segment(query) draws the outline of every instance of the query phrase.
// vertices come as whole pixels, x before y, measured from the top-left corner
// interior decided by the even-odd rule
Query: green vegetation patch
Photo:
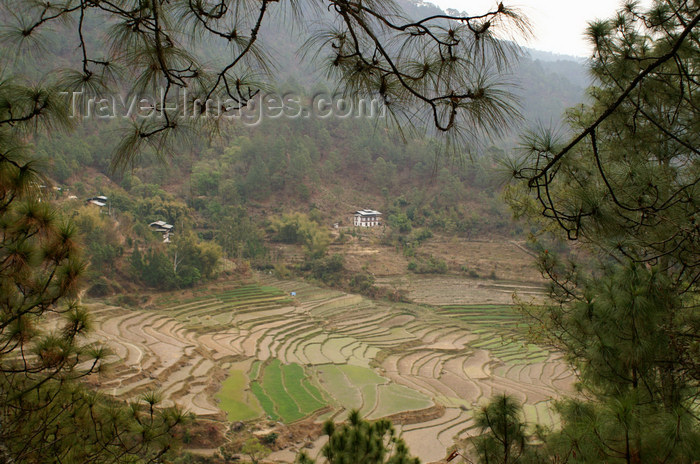
[[[342,349],[347,346],[355,342],[355,338],[346,337],[341,338],[328,338],[323,344],[321,348],[321,352],[334,363],[339,364],[343,364],[347,362],[347,356],[342,354]]]
[[[385,416],[403,411],[426,408],[433,404],[429,398],[409,388],[395,384],[390,384],[389,380],[379,375],[372,369],[356,365],[327,365],[318,366],[318,371],[324,387],[337,401],[341,405],[347,409],[358,408],[364,413],[369,413],[376,418]]]
[[[222,309],[238,308],[242,306],[261,305],[282,305],[292,301],[285,292],[272,286],[246,285],[230,290],[220,290],[212,289],[205,295],[187,299],[178,300],[174,294],[159,301],[161,308],[177,310],[179,309],[188,310],[195,310],[199,307],[203,307],[215,303],[223,304]]]
[[[247,390],[248,379],[242,371],[234,369],[230,371],[229,376],[223,383],[220,390],[215,396],[219,401],[219,406],[227,415],[229,421],[244,421],[254,419],[260,416],[262,412],[260,405],[254,395],[251,395]]]
[[[353,384],[360,387],[373,384],[383,384],[388,382],[388,380],[381,376],[371,369],[354,365],[340,365],[339,368]]]
[[[348,409],[358,409],[362,407],[363,403],[363,399],[360,388],[353,384],[341,369],[342,366],[330,364],[318,366],[318,371],[323,387],[339,404]]]
[[[489,351],[500,360],[509,364],[522,364],[545,361],[548,357],[549,352],[536,345],[525,343],[522,329],[527,326],[523,317],[513,305],[477,304],[479,305],[448,305],[437,307],[436,312],[462,321],[470,324],[472,333],[480,335],[480,339],[469,344],[474,348],[485,349]]]
[[[526,344],[517,340],[513,341],[498,337],[484,338],[471,344],[472,347],[476,348],[489,350],[493,355],[502,361],[511,364],[527,364],[545,361],[550,356],[548,351],[534,344]]]
[[[255,360],[257,361],[254,361],[251,367],[250,374],[250,378],[253,379],[257,379],[261,363],[259,360]]]
[[[261,385],[257,382],[253,382],[251,385],[251,390],[255,395],[265,412],[270,418],[274,420],[278,420],[279,418],[275,409],[274,404],[270,398],[266,394]]]
[[[265,365],[260,375],[259,391],[269,402],[268,406],[264,403],[265,399],[258,398],[266,412],[271,411],[285,422],[291,422],[300,419],[325,406],[322,394],[309,380],[300,364],[283,364],[276,359]]]
[[[405,386],[391,383],[393,384],[379,386],[378,391],[378,396],[377,407],[371,415],[371,418],[379,418],[404,411],[415,410],[427,408],[433,405],[432,401],[424,395]]]
[[[301,412],[297,404],[286,389],[283,381],[282,374],[281,363],[277,360],[272,360],[264,369],[262,380],[262,384],[263,388],[273,402],[278,413],[285,422],[289,422],[300,419],[304,416]]]
[[[444,315],[475,325],[483,325],[490,326],[496,323],[502,326],[517,326],[524,323],[521,313],[520,315],[513,305],[499,305],[482,304],[478,305],[450,305],[442,306],[437,309],[438,313]]]
[[[325,403],[320,392],[309,380],[305,374],[303,368],[298,364],[287,364],[282,366],[282,370],[285,387],[288,392],[294,399],[302,413],[309,413],[324,407]]]

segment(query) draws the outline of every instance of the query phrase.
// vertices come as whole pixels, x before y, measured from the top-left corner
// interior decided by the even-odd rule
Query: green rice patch
[[[530,358],[528,358],[528,364],[534,364],[544,362],[548,360],[549,359],[549,355],[539,355],[541,356],[537,356]]]
[[[284,291],[270,286],[247,285],[236,288],[224,290],[218,289],[208,289],[206,294],[192,298],[178,300],[176,296],[171,296],[167,299],[159,300],[159,306],[166,310],[175,311],[177,316],[191,317],[192,313],[211,311],[213,315],[233,311],[237,312],[255,310],[266,308],[277,308],[288,304],[292,301]]]
[[[328,405],[326,400],[325,400],[318,387],[309,379],[302,384],[304,388],[309,394],[312,397],[322,404],[324,406]]]
[[[226,413],[229,421],[244,421],[254,419],[258,417],[262,414],[262,410],[258,401],[247,389],[248,380],[243,371],[237,370],[231,370],[227,379],[223,382],[220,391],[215,395],[219,402],[219,407]]]
[[[442,306],[437,308],[438,313],[444,315],[475,325],[488,325],[497,324],[502,327],[515,327],[522,323],[522,317],[517,311],[514,306],[480,304],[482,305],[450,305]]]
[[[317,370],[323,387],[339,404],[348,409],[358,409],[362,407],[363,403],[362,395],[360,389],[354,385],[341,369],[342,366],[330,364],[317,366]]]
[[[361,409],[361,412],[364,417],[371,413],[375,406],[377,398],[377,387],[376,383],[371,385],[367,385],[361,388],[361,392],[363,399],[363,405]]]
[[[254,361],[251,367],[250,374],[250,378],[253,379],[257,379],[261,363],[259,360],[255,360],[257,361]]]
[[[373,411],[369,418],[378,418],[405,411],[415,410],[427,408],[433,405],[433,402],[426,396],[405,386],[391,383],[393,384],[379,386],[379,392],[378,405],[377,409]]]
[[[282,371],[285,388],[290,395],[294,400],[302,413],[306,415],[325,406],[320,393],[309,381],[302,367],[298,364],[294,363],[290,364],[282,365]]]
[[[270,398],[266,394],[261,385],[257,382],[253,382],[251,385],[251,390],[255,395],[266,414],[273,420],[278,420],[279,417],[275,409],[274,404]]]
[[[329,338],[321,345],[321,352],[332,362],[338,364],[343,364],[347,362],[347,357],[340,352],[345,347],[354,342],[354,339],[348,337],[346,338]]]
[[[265,366],[260,374],[261,378],[261,386],[264,393],[269,399],[273,409],[281,418],[285,422],[292,422],[300,419],[325,406],[327,402],[316,386],[311,383],[302,366],[295,363],[283,364],[275,358]]]
[[[395,384],[389,384],[389,380],[381,376],[369,368],[356,365],[327,365],[318,366],[318,370],[324,389],[330,393],[345,409],[359,408],[366,414],[372,412],[372,417],[383,417],[398,412],[425,408],[433,404],[429,398],[409,388]]]
[[[274,404],[277,411],[283,421],[290,422],[304,417],[296,403],[285,388],[282,376],[282,371],[280,361],[275,359],[266,366],[265,366],[262,378],[262,384],[263,388]]]
[[[354,365],[340,365],[339,368],[355,386],[360,386],[375,384],[383,384],[388,382],[388,380],[381,376],[371,369]]]

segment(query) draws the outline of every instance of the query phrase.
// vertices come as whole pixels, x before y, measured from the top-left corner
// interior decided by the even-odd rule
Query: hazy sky
[[[518,8],[528,17],[533,26],[535,37],[525,44],[531,48],[558,53],[587,57],[591,54],[592,48],[587,42],[584,37],[587,22],[596,19],[606,19],[612,16],[620,5],[622,1],[614,0],[502,0],[505,5]],[[487,11],[499,3],[495,0],[427,0],[443,8],[454,8],[460,11],[466,11],[470,14]],[[650,1],[642,1],[642,5],[648,5]]]

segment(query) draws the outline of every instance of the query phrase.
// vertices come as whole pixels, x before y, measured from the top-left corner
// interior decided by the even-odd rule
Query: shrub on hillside
[[[342,255],[334,254],[333,256],[314,259],[304,263],[301,270],[310,270],[313,277],[329,285],[340,285],[344,271],[344,259]]]
[[[373,296],[376,292],[376,288],[374,285],[375,281],[374,276],[368,273],[360,273],[353,275],[349,283],[349,287],[351,291],[363,294]]]
[[[443,274],[447,272],[447,263],[442,259],[429,255],[428,257],[422,258],[416,258],[415,260],[411,260],[408,265],[408,270],[418,274]]]
[[[270,226],[270,230],[272,240],[291,244],[299,244],[304,246],[308,257],[314,259],[322,257],[325,253],[330,243],[330,236],[329,232],[316,222],[303,213],[292,213],[294,214],[284,215],[280,218],[273,218]]]
[[[87,296],[97,298],[106,296],[111,293],[111,288],[109,284],[104,277],[100,277],[93,283],[87,291]]]

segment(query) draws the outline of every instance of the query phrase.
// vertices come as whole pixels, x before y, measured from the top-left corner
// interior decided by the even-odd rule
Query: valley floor
[[[412,452],[426,463],[444,458],[446,449],[459,439],[474,433],[472,415],[494,393],[507,392],[524,403],[527,420],[553,426],[558,421],[549,408],[552,399],[572,390],[574,376],[557,354],[525,341],[522,317],[503,297],[488,299],[479,296],[460,300],[456,295],[468,293],[464,279],[410,279],[411,297],[432,305],[385,303],[296,281],[279,280],[267,275],[245,282],[221,282],[185,296],[180,292],[156,296],[148,308],[132,309],[97,303],[91,305],[96,322],[95,339],[105,342],[113,349],[113,368],[106,374],[91,380],[103,391],[125,400],[157,387],[167,400],[206,418],[223,422],[266,421],[275,431],[305,421],[320,422],[330,417],[341,421],[350,409],[357,408],[368,418],[390,417],[398,425]],[[322,440],[310,431],[306,436],[296,434],[286,442],[286,449],[273,453],[270,459],[289,463],[303,446],[319,449]],[[513,283],[492,281],[483,289],[485,295],[512,294]],[[541,292],[536,285],[523,284],[518,291]],[[443,290],[435,292],[437,282]]]

